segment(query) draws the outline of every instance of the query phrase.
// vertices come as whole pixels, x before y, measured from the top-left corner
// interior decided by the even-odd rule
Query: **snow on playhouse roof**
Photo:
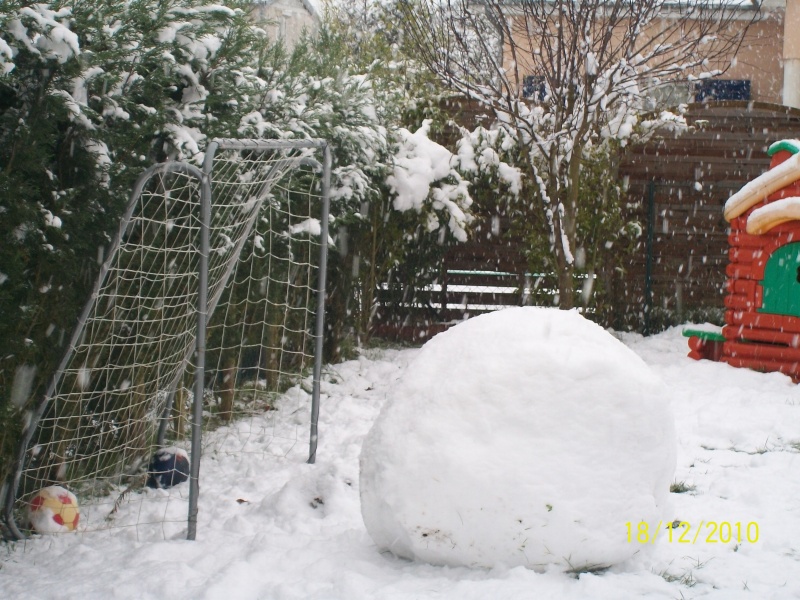
[[[746,228],[747,233],[754,235],[760,235],[783,223],[796,220],[800,220],[800,197],[790,197],[778,200],[758,209],[754,210],[748,218]]]
[[[763,201],[771,194],[795,182],[800,180],[800,140],[782,140],[771,145],[767,152],[771,156],[782,150],[793,153],[790,158],[746,184],[735,194],[730,197],[724,206],[724,216],[729,222],[745,213],[749,209]],[[800,198],[784,198],[757,209],[748,217],[747,232],[756,235],[763,233],[782,223],[800,219]]]

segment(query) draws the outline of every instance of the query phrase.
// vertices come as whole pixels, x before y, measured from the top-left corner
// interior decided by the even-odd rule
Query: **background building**
[[[272,39],[282,39],[288,48],[292,48],[299,39],[304,31],[313,32],[318,29],[320,21],[319,12],[313,3],[308,0],[266,0],[254,2],[253,17],[261,23]]]

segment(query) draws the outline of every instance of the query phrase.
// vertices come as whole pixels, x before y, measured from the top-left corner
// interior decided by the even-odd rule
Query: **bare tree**
[[[755,4],[731,4],[721,0],[690,0],[678,2],[659,0],[399,0],[407,37],[419,57],[449,88],[485,104],[524,152],[524,166],[536,192],[539,215],[548,225],[552,261],[558,276],[559,306],[570,309],[574,303],[574,254],[576,246],[576,227],[582,207],[579,202],[582,166],[587,152],[613,139],[625,141],[635,129],[643,127],[648,97],[660,84],[714,76],[727,70],[749,26],[760,14]]]

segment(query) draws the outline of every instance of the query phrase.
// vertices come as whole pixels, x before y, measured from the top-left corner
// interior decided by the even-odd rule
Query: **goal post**
[[[303,396],[301,382],[310,378],[308,463],[316,458],[323,342],[331,166],[331,149],[324,140],[255,140],[215,139],[210,143],[201,168],[185,163],[163,163],[147,169],[136,183],[129,204],[61,364],[31,416],[18,449],[15,465],[0,500],[6,537],[25,538],[25,508],[37,490],[50,485],[62,485],[79,496],[83,530],[113,527],[118,508],[142,489],[140,501],[172,504],[153,514],[175,515],[173,504],[186,501],[184,492],[148,496],[144,487],[153,453],[169,444],[184,445],[184,423],[190,423],[187,539],[196,537],[204,416],[210,415],[210,425],[222,428],[239,417],[266,411],[279,413],[283,395]],[[258,425],[263,430],[285,426],[278,415]],[[287,452],[298,440],[273,445]],[[125,526],[141,524],[129,517]],[[194,384],[187,383],[193,369]]]

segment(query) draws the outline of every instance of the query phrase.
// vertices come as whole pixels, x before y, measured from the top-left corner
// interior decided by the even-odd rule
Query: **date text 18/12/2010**
[[[657,539],[665,539],[670,543],[690,544],[705,543],[756,543],[759,539],[759,527],[757,522],[702,521],[696,526],[684,521],[677,521],[664,523],[660,520],[657,527],[651,530],[650,525],[645,521],[637,523],[626,522],[627,539],[628,543],[655,544]]]

